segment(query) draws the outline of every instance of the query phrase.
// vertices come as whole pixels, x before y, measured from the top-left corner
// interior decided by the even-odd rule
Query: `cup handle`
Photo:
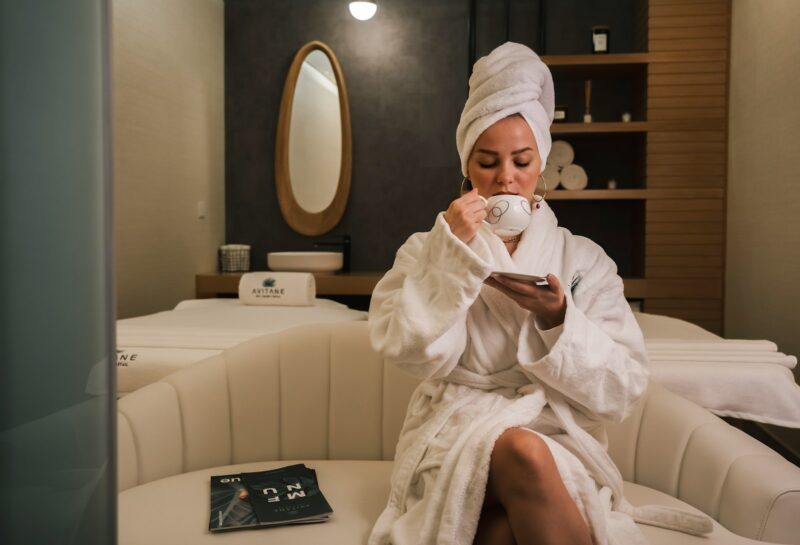
[[[483,201],[484,205],[484,207],[488,206],[488,200],[482,196],[481,195],[477,195],[479,199],[480,199]],[[488,225],[492,225],[485,219],[481,221]]]

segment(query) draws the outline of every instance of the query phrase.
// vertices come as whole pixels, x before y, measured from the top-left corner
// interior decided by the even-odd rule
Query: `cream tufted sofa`
[[[362,545],[386,502],[393,455],[408,400],[418,381],[386,363],[369,346],[365,322],[300,327],[257,338],[130,394],[119,401],[118,424],[119,543],[123,545],[255,543],[289,545]],[[720,521],[711,537],[699,538],[647,526],[642,527],[651,544],[741,544],[765,541],[800,544],[800,470],[763,445],[730,426],[708,412],[654,385],[646,401],[630,419],[609,428],[610,451],[626,480],[626,495],[632,503],[688,504]],[[209,507],[209,475],[267,469],[301,461],[317,470],[320,486],[335,511],[332,521],[321,524],[242,531],[211,535],[207,530]]]

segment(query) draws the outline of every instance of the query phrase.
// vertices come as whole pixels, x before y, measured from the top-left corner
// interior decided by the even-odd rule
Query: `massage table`
[[[792,373],[796,358],[777,352],[775,344],[768,341],[753,341],[725,339],[689,322],[675,318],[641,312],[634,312],[645,339],[653,381],[720,416],[791,428],[800,428],[800,389]]]
[[[234,298],[183,300],[172,310],[117,321],[117,395],[121,396],[236,345],[258,336],[301,325],[366,320],[366,312],[351,309],[344,305],[330,300],[317,298],[312,306],[288,306],[246,305]]]

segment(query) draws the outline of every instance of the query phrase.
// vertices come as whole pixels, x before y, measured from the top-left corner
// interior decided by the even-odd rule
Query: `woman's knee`
[[[493,494],[502,499],[509,494],[527,493],[535,493],[538,488],[548,486],[554,478],[560,478],[558,471],[549,448],[543,439],[534,433],[518,428],[511,428],[503,433],[497,440],[491,457],[490,472],[490,479],[493,484]]]

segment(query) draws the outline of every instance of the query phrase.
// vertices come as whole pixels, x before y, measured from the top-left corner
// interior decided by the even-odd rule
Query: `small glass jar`
[[[609,53],[610,37],[610,27],[607,25],[594,25],[592,28],[592,34],[593,54],[605,54]]]

